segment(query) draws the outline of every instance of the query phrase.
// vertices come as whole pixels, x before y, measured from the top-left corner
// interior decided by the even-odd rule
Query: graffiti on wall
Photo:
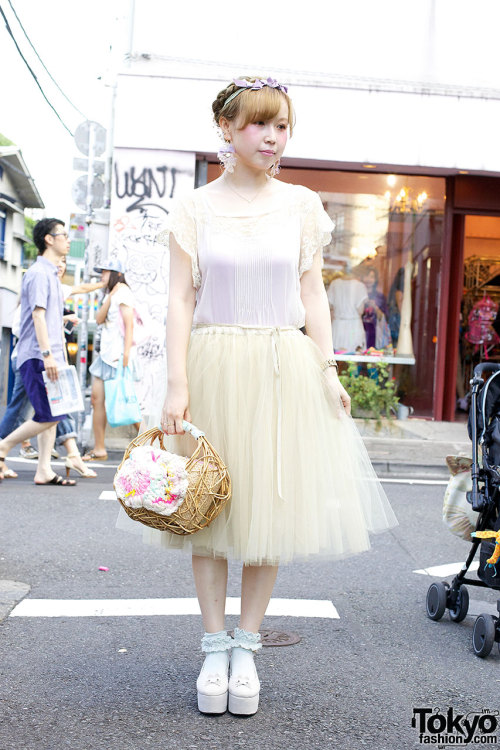
[[[126,279],[137,303],[137,309],[151,333],[137,348],[144,375],[142,382],[143,393],[139,394],[144,405],[151,401],[160,381],[165,378],[165,324],[168,301],[169,258],[167,249],[157,242],[157,236],[164,229],[172,200],[194,188],[195,154],[155,150],[115,148],[110,224],[109,255],[120,259],[126,270]]]

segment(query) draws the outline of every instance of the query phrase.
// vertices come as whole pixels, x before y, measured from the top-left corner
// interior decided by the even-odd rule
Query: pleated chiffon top
[[[280,189],[275,191],[265,206],[255,209],[251,203],[235,213],[224,213],[214,207],[208,186],[203,186],[175,200],[168,218],[167,229],[158,236],[158,241],[167,246],[172,233],[180,247],[191,257],[192,279],[197,294],[193,325],[234,325],[264,327],[302,327],[305,323],[305,311],[300,295],[300,276],[311,268],[315,254],[330,242],[333,223],[323,208],[319,195],[305,187],[279,182]]]

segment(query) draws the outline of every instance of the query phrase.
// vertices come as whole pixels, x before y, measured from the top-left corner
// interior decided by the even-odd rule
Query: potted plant
[[[358,364],[351,362],[344,373],[340,374],[339,378],[351,398],[351,409],[353,417],[375,419],[380,426],[382,417],[390,418],[391,412],[396,413],[399,402],[396,381],[389,376],[389,366],[383,362],[375,362],[369,366],[366,374],[361,372]]]

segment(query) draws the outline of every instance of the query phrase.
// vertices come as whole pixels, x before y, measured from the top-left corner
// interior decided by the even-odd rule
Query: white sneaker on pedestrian
[[[51,452],[51,457],[55,459],[59,459],[60,457],[59,453],[53,448]]]
[[[38,452],[37,450],[33,448],[34,447],[30,445],[27,447],[22,447],[20,450],[20,456],[26,459],[38,459]]]

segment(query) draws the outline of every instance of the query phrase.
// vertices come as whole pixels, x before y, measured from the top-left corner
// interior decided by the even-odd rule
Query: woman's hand
[[[187,385],[176,385],[174,386],[168,385],[167,389],[167,393],[162,411],[160,427],[167,435],[184,434],[184,431],[182,423],[184,419],[190,422],[191,418],[189,410],[189,395]]]
[[[124,369],[128,367],[129,361],[129,356],[128,352],[126,355],[124,352],[122,364]]]
[[[351,415],[351,401],[350,397],[338,378],[337,369],[334,367],[330,367],[325,370],[325,375],[334,394],[339,397],[343,407],[347,415]]]

